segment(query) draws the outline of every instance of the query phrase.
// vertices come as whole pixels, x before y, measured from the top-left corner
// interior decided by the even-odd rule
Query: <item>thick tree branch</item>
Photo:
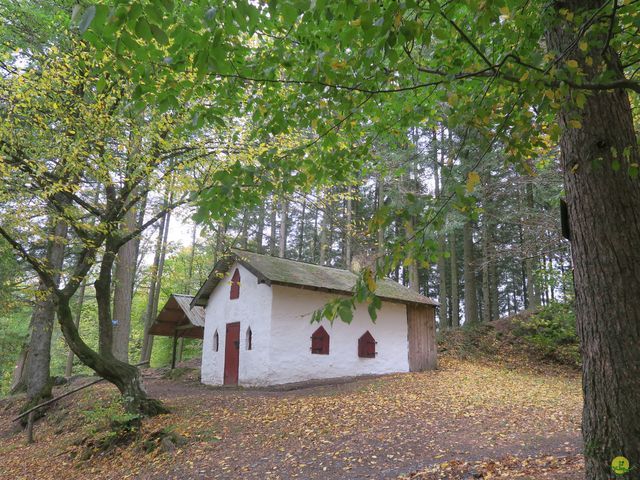
[[[40,260],[32,255],[0,225],[0,234],[12,247],[16,251],[18,255],[31,265],[33,269],[37,272],[40,278],[47,287],[51,289],[56,293],[58,293],[58,289],[53,276],[47,269],[45,264]]]

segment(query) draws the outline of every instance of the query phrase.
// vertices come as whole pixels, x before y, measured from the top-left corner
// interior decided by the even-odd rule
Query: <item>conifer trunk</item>
[[[458,271],[457,259],[456,232],[454,231],[449,234],[451,271],[451,323],[453,327],[460,327],[459,302]]]
[[[473,230],[472,224],[469,220],[464,223],[463,232],[464,271],[464,302],[465,324],[468,325],[478,322],[478,311],[477,307],[476,282],[475,265],[473,237],[472,238]]]

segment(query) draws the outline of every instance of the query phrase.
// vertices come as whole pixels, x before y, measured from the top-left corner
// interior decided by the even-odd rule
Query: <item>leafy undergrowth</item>
[[[438,339],[439,350],[442,354],[479,361],[489,361],[521,368],[525,367],[540,372],[577,372],[580,367],[579,341],[576,333],[575,318],[571,305],[555,303],[534,312],[527,311],[489,323],[483,323],[442,332]]]
[[[147,378],[145,383],[151,394],[162,399],[174,413],[145,420],[130,436],[120,437],[116,434],[129,419],[123,416],[114,387],[102,384],[65,399],[35,426],[36,444],[26,446],[24,434],[9,421],[19,406],[9,404],[0,414],[0,477],[13,479],[84,478],[116,479],[125,478],[196,478],[315,479],[370,478],[468,478],[470,469],[486,478],[581,478],[579,429],[581,396],[579,377],[514,369],[499,365],[443,357],[439,370],[431,372],[391,375],[336,385],[313,386],[292,391],[211,388],[197,384],[192,375],[181,375],[181,379]],[[519,475],[536,470],[557,473],[557,477]],[[95,440],[106,436],[118,439],[104,444]],[[563,468],[574,476],[563,477]],[[510,470],[512,476],[498,476]]]

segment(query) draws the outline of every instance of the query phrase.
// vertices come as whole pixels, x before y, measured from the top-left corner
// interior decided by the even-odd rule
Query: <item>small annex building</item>
[[[204,330],[201,371],[202,383],[214,385],[266,386],[312,380],[364,375],[427,370],[436,368],[435,313],[437,302],[388,279],[378,281],[376,293],[383,302],[375,322],[371,321],[366,304],[359,305],[354,312],[353,320],[349,325],[337,319],[332,323],[325,319],[318,323],[310,322],[312,314],[337,295],[349,295],[356,283],[356,276],[352,271],[321,266],[233,249],[230,254],[219,260],[191,303],[192,308],[204,307]]]
[[[167,301],[154,320],[149,329],[149,334],[157,336],[165,336],[173,338],[173,344],[171,368],[175,368],[176,360],[176,351],[177,341],[182,338],[197,339],[202,340],[204,336],[205,314],[204,308],[199,306],[192,307],[193,296],[175,293],[170,295]]]

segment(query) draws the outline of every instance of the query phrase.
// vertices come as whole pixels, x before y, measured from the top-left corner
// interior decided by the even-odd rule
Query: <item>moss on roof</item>
[[[199,297],[207,298],[219,281],[221,272],[225,272],[230,268],[232,261],[236,260],[264,282],[271,284],[277,284],[305,288],[326,290],[338,293],[351,293],[356,283],[357,275],[348,270],[310,264],[236,249],[232,249],[231,258],[223,259],[218,263],[205,283],[196,296],[195,303],[202,304]],[[437,305],[437,302],[389,279],[382,279],[377,281],[376,295],[383,299],[405,303]]]

